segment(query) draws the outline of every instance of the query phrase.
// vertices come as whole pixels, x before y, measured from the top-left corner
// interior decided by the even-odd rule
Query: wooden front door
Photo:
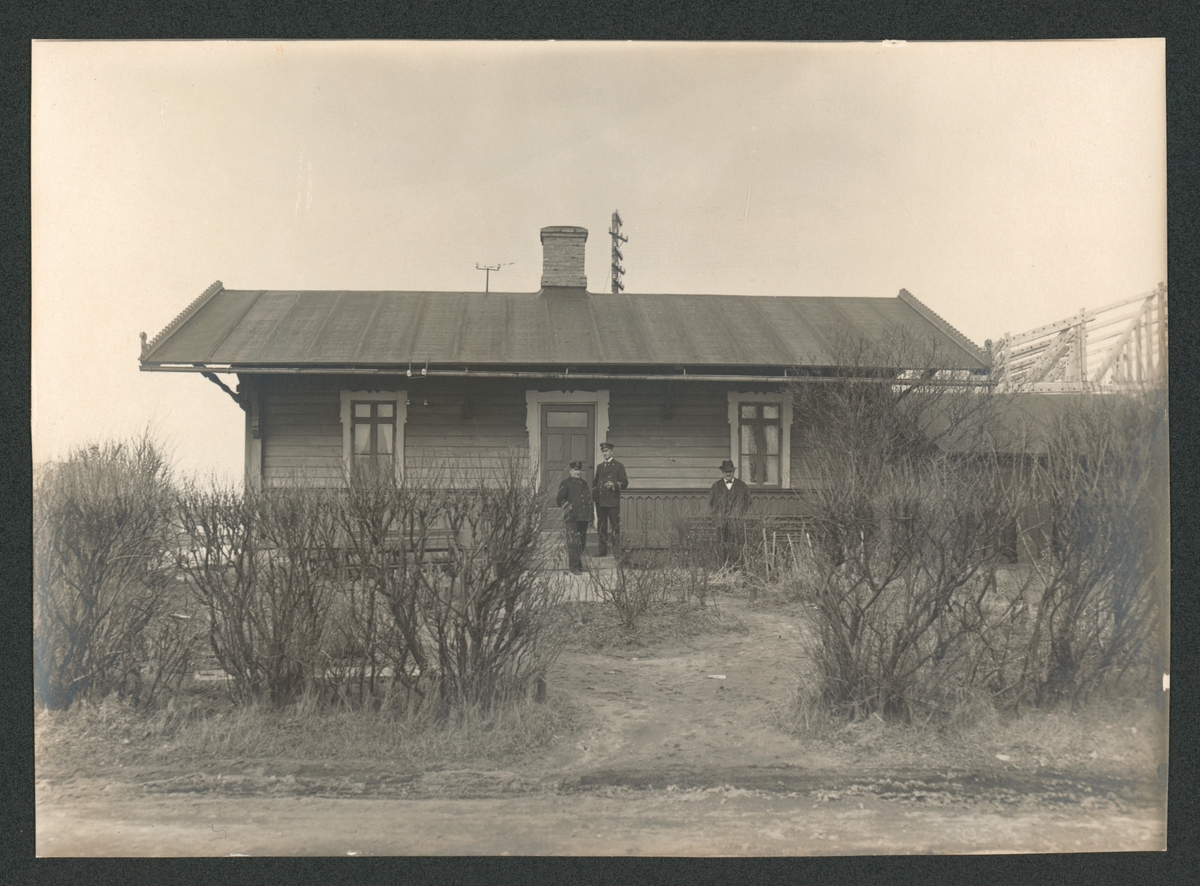
[[[546,404],[542,406],[541,424],[542,484],[553,496],[563,478],[568,476],[569,462],[580,461],[584,463],[584,477],[590,484],[594,471],[593,455],[595,450],[595,406],[590,404]]]

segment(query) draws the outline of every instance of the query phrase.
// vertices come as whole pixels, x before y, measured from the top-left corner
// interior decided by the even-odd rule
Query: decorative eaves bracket
[[[240,384],[237,392],[230,388],[216,376],[213,372],[203,371],[202,376],[216,385],[229,395],[240,408],[247,410],[248,406],[245,397],[241,391]]]

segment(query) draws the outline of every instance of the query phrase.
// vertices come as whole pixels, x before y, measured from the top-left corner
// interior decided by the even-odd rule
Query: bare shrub
[[[413,666],[410,647],[398,633],[388,605],[395,571],[402,561],[398,548],[404,542],[396,529],[398,511],[414,503],[400,493],[393,480],[382,478],[375,472],[356,472],[347,483],[346,493],[337,512],[340,589],[331,614],[332,644],[327,679],[342,700],[354,699],[358,704],[378,702],[391,683],[412,688],[419,677],[420,670]]]
[[[446,470],[429,468],[409,478],[363,473],[352,476],[341,525],[360,571],[353,591],[359,595],[358,623],[368,630],[360,639],[364,666],[377,674],[376,665],[386,661],[400,683],[419,699],[436,700],[442,710],[475,704],[485,709],[508,698],[543,696],[546,676],[566,637],[555,609],[564,591],[547,565],[541,532],[544,504],[522,459],[513,456],[460,482]],[[372,622],[377,601],[385,600],[390,622],[384,628]]]
[[[617,550],[614,559],[614,568],[610,570],[593,570],[590,574],[590,581],[601,600],[611,606],[617,614],[621,626],[629,630],[636,629],[639,620],[647,611],[666,601],[671,578],[666,555],[656,551],[643,551],[638,553],[636,559],[627,551]]]
[[[180,609],[187,609],[183,593],[178,590],[171,598],[171,606],[162,606],[138,639],[137,647],[142,665],[127,680],[123,695],[137,708],[161,707],[164,703],[170,705],[190,685],[199,651],[202,647],[203,635],[187,612],[173,611],[175,602],[183,604]]]
[[[395,521],[396,498],[394,484],[380,483],[373,475],[357,474],[347,482],[346,494],[337,510],[338,550],[341,554],[341,588],[331,613],[331,681],[344,698],[352,698],[361,703],[376,697],[386,686],[385,677],[407,674],[402,661],[391,660],[391,653],[404,646],[387,635],[390,624],[384,591],[396,558],[392,552],[394,541],[389,536]],[[389,664],[397,667],[388,674]]]
[[[1029,482],[1039,493],[1052,540],[1033,564],[1039,580],[1024,666],[1013,688],[1014,701],[1041,705],[1061,703],[1077,705],[1103,686],[1114,684],[1136,666],[1153,681],[1164,663],[1163,623],[1167,591],[1167,459],[1165,402],[1161,396],[1147,394],[1138,396],[1093,396],[1065,401],[1046,432],[1040,457],[1030,461]]]
[[[158,702],[188,675],[194,638],[184,625],[170,618],[174,590],[171,471],[159,447],[146,435],[131,441],[93,444],[73,450],[65,461],[47,466],[36,478],[34,494],[35,571],[34,576],[34,635],[35,695],[41,703],[53,708],[66,708],[79,698],[116,694],[143,706]]]
[[[970,672],[974,638],[990,632],[999,616],[987,605],[998,563],[986,542],[999,528],[999,511],[971,493],[993,478],[956,466],[928,465],[889,466],[873,476],[869,484],[854,485],[850,499],[834,502],[847,508],[841,516],[832,508],[821,516],[831,536],[816,548],[821,579],[816,599],[819,616],[825,698],[832,706],[860,715],[879,713],[888,718],[909,719],[926,709],[938,707]]]
[[[335,574],[329,553],[335,548],[335,497],[326,490],[299,486],[272,488],[246,495],[228,488],[203,489],[193,486],[181,494],[178,509],[182,528],[190,540],[190,550],[180,561],[208,617],[209,643],[220,667],[230,675],[234,696],[280,704],[293,701],[313,686],[323,672],[325,658],[323,645]]]
[[[677,518],[672,524],[669,539],[667,561],[671,569],[676,599],[682,603],[695,602],[701,606],[705,606],[712,593],[711,575],[720,565],[716,550],[711,538],[713,531],[711,527],[698,525],[696,521]]]
[[[543,694],[547,671],[561,649],[564,640],[553,610],[563,591],[547,569],[541,531],[544,503],[521,460],[514,457],[472,489],[446,489],[447,557],[433,570],[425,570],[424,580],[415,584],[427,628],[436,643],[439,692],[443,700],[481,704],[484,708],[507,697]]]
[[[987,599],[1001,555],[995,541],[1012,518],[1021,489],[1009,481],[991,441],[993,395],[966,384],[961,374],[940,372],[936,368],[953,364],[935,342],[927,343],[896,334],[881,344],[843,337],[838,343],[841,382],[796,388],[797,423],[822,429],[805,440],[800,466],[812,480],[813,536],[801,570],[814,577],[822,698],[831,708],[858,717],[877,713],[887,718],[907,720],[934,712],[952,700],[959,685],[970,678],[974,642],[999,617]]]
[[[1020,424],[1016,399],[961,384],[962,376],[937,370],[948,362],[901,336],[882,345],[843,339],[839,381],[796,390],[797,427],[820,426],[804,443],[800,467],[809,475],[815,520],[809,555],[813,603],[818,617],[823,698],[827,704],[855,716],[873,713],[904,720],[954,710],[985,696],[1001,706],[1076,704],[1130,675],[1155,676],[1165,661],[1167,509],[1165,405],[1159,395],[1090,395],[1025,401],[1044,415],[1039,422]],[[1009,566],[1014,552],[1035,550],[1039,534],[1049,539],[1029,566]]]
[[[445,553],[445,527],[442,522],[447,503],[441,474],[425,477],[420,482],[399,480],[391,473],[356,469],[347,479],[346,493],[339,511],[340,541],[347,556],[343,596],[338,609],[340,695],[354,695],[360,702],[375,697],[392,682],[418,700],[425,696],[436,670],[416,588],[423,583],[426,570],[435,571],[434,558]]]

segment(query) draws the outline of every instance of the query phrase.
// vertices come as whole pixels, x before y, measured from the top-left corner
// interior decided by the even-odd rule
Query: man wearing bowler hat
[[[601,557],[606,556],[611,545],[615,553],[620,554],[620,493],[629,485],[624,465],[614,459],[614,445],[606,441],[600,444],[603,460],[597,465],[593,482],[593,497],[595,504],[598,539],[598,552]]]
[[[582,554],[586,546],[586,538],[587,528],[593,517],[593,504],[591,490],[587,482],[583,478],[583,462],[574,460],[569,466],[569,476],[563,479],[557,493],[556,502],[562,511],[566,532],[570,573],[578,575],[583,573]]]
[[[723,564],[728,564],[735,560],[740,552],[743,523],[742,518],[752,505],[749,490],[743,481],[735,477],[736,467],[730,459],[725,459],[721,465],[722,478],[713,483],[710,491],[709,508],[713,516],[717,532],[718,549]]]

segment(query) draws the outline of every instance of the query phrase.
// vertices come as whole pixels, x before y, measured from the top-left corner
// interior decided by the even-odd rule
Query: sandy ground
[[[593,712],[581,731],[513,770],[440,770],[414,774],[391,771],[385,761],[333,761],[317,764],[278,760],[240,760],[199,772],[185,763],[81,775],[39,771],[37,790],[37,851],[40,856],[319,855],[790,855],[1155,850],[1165,846],[1165,801],[1153,772],[1124,770],[1118,761],[1084,759],[1064,768],[1021,757],[1019,750],[987,765],[941,760],[924,767],[900,766],[887,757],[818,750],[773,728],[768,714],[794,692],[796,648],[803,640],[787,610],[722,599],[725,618],[745,628],[608,654],[569,652],[561,658],[549,690],[581,699]]]

